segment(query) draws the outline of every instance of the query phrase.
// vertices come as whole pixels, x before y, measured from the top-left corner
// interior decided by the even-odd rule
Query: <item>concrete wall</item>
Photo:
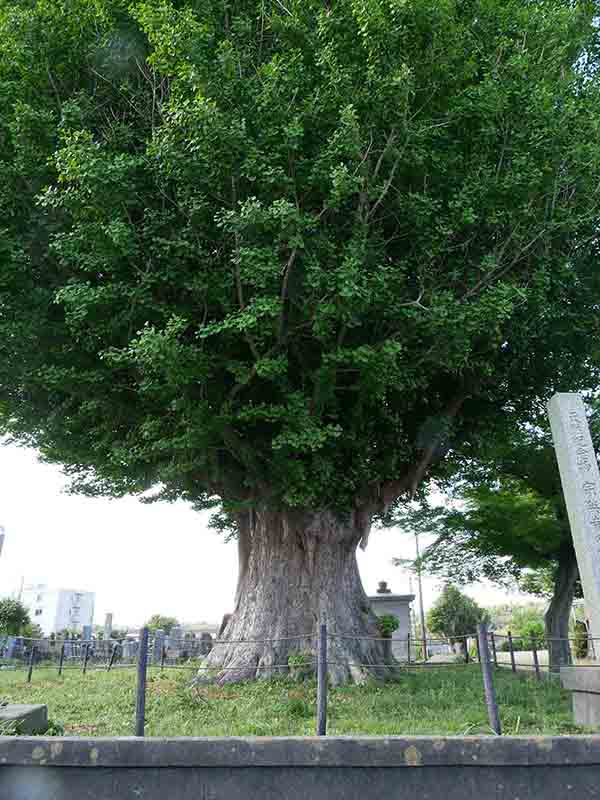
[[[239,800],[360,800],[371,798],[390,800],[557,800],[600,797],[600,739],[596,737],[489,737],[454,738],[398,737],[347,738],[181,739],[92,739],[0,737],[0,797],[9,800],[66,800],[73,797],[89,800]]]
[[[399,661],[406,661],[408,656],[407,645],[407,640],[410,627],[410,604],[414,599],[414,595],[380,594],[368,597],[373,611],[378,617],[389,614],[394,615],[399,619],[399,627],[392,635],[392,653]]]

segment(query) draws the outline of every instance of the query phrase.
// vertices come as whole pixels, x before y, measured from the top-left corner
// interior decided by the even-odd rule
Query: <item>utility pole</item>
[[[420,560],[419,539],[419,534],[415,531],[416,557],[416,569],[418,586],[421,633],[423,652],[423,657],[426,662],[428,659],[427,646],[425,621],[423,601],[423,595]]]

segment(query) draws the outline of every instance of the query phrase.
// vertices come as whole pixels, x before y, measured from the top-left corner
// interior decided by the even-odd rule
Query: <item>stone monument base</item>
[[[587,667],[562,667],[560,673],[563,687],[572,693],[574,720],[576,724],[589,728],[600,728],[600,665]]]
[[[0,732],[4,725],[17,724],[19,733],[24,734],[45,733],[48,728],[48,714],[46,705],[32,705],[10,704],[0,707]]]

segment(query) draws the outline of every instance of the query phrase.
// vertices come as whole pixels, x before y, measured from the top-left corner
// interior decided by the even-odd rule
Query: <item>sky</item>
[[[17,592],[23,578],[26,584],[39,583],[52,587],[95,592],[95,623],[102,624],[107,611],[113,613],[115,627],[140,625],[155,613],[174,616],[181,622],[220,622],[224,613],[231,611],[237,576],[237,547],[235,542],[225,543],[221,536],[207,528],[209,514],[194,512],[185,502],[144,505],[132,496],[116,500],[74,496],[64,493],[66,481],[59,467],[39,462],[34,450],[0,443],[0,524],[7,531],[0,559],[0,597]],[[360,572],[367,594],[375,594],[378,582],[385,579],[394,593],[409,593],[409,574],[391,563],[392,557],[414,557],[414,538],[396,529],[381,531],[373,530],[367,550],[358,554]],[[525,596],[509,595],[489,585],[477,584],[464,589],[482,605],[525,600]],[[437,579],[424,579],[424,596],[426,610],[440,591]]]

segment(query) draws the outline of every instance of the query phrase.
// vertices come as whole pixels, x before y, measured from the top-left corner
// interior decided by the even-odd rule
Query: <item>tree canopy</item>
[[[441,635],[449,639],[451,643],[464,642],[465,638],[477,634],[477,624],[489,621],[489,614],[472,599],[463,593],[455,586],[451,584],[447,584],[440,595],[427,614],[427,627],[432,633]]]
[[[174,617],[166,616],[159,614],[154,614],[146,624],[146,625],[152,633],[158,630],[163,630],[166,634],[170,633],[172,628],[178,625],[178,620]]]
[[[10,598],[5,598],[0,600],[0,633],[7,635],[18,635],[26,626],[30,625],[30,618],[28,610],[20,601]]]
[[[185,498],[204,508],[220,496],[234,510],[259,498],[272,506],[375,510],[414,485],[450,445],[457,452],[502,411],[527,419],[555,389],[573,390],[595,382],[599,323],[597,256],[600,100],[596,75],[597,33],[594,2],[498,0],[286,0],[277,3],[200,0],[0,0],[0,212],[0,429],[64,465],[76,491],[113,494],[154,490],[160,498]]]

